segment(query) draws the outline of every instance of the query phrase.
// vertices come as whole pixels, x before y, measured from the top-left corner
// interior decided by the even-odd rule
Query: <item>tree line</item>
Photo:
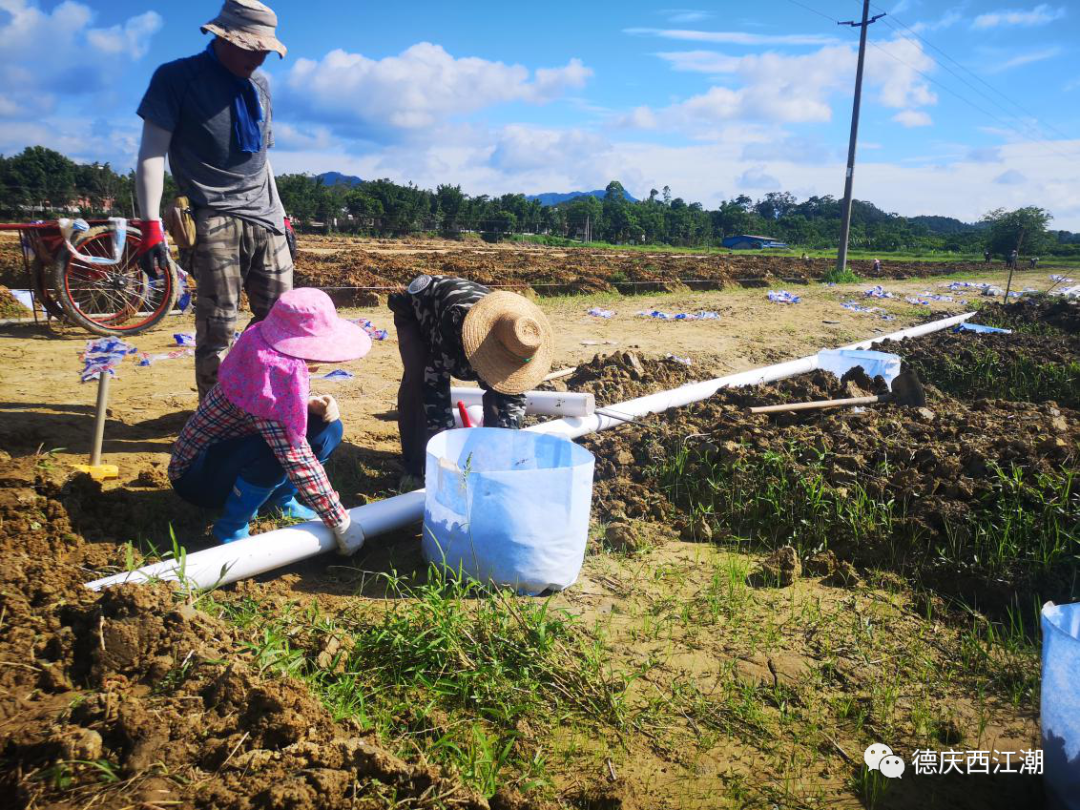
[[[444,184],[429,190],[384,179],[330,184],[311,174],[284,174],[276,182],[286,210],[298,226],[373,236],[398,236],[423,232],[451,236],[474,232],[492,240],[525,233],[540,241],[587,241],[626,245],[719,246],[725,237],[746,234],[766,235],[808,250],[837,248],[842,202],[826,194],[800,201],[788,192],[771,192],[756,200],[741,194],[711,210],[673,195],[670,188],[652,189],[646,199],[632,201],[619,181],[608,183],[603,198],[583,196],[549,207],[522,194],[469,196],[458,185]],[[852,207],[851,247],[877,251],[935,250],[1006,255],[1015,248],[1025,255],[1080,255],[1080,234],[1048,230],[1052,215],[1040,207],[991,211],[975,225],[940,216],[907,217],[883,211],[870,202],[855,200]],[[134,172],[118,173],[107,163],[80,164],[46,147],[32,146],[11,157],[0,156],[0,216],[15,220],[76,213],[83,216],[134,214]],[[166,176],[166,200],[176,193],[172,177]]]

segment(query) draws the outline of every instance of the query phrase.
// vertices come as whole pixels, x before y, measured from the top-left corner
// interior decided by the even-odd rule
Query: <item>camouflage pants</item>
[[[248,325],[262,320],[280,295],[292,289],[293,265],[285,237],[233,216],[219,214],[209,209],[198,209],[196,213],[197,239],[192,270],[197,286],[195,367],[199,398],[203,399],[216,382],[221,360],[231,344],[237,321],[242,289],[247,293],[253,317]]]

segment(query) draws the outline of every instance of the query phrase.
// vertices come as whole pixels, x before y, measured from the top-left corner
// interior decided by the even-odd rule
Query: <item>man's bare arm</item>
[[[160,209],[164,186],[165,161],[172,136],[171,132],[147,120],[144,124],[136,172],[136,188],[142,220],[156,220],[160,218]]]

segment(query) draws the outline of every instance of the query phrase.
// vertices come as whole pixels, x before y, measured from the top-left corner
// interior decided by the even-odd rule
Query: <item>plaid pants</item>
[[[216,383],[219,366],[233,339],[242,290],[247,293],[253,317],[249,324],[262,320],[279,297],[292,288],[293,264],[285,237],[234,216],[220,214],[209,209],[198,209],[196,213],[197,240],[192,271],[197,285],[195,370],[200,402]]]

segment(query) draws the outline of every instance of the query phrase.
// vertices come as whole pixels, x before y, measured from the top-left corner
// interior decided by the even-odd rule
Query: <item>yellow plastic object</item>
[[[93,479],[99,481],[112,478],[117,478],[119,475],[118,466],[109,464],[97,465],[77,464],[73,467],[82,472],[88,473]]]

